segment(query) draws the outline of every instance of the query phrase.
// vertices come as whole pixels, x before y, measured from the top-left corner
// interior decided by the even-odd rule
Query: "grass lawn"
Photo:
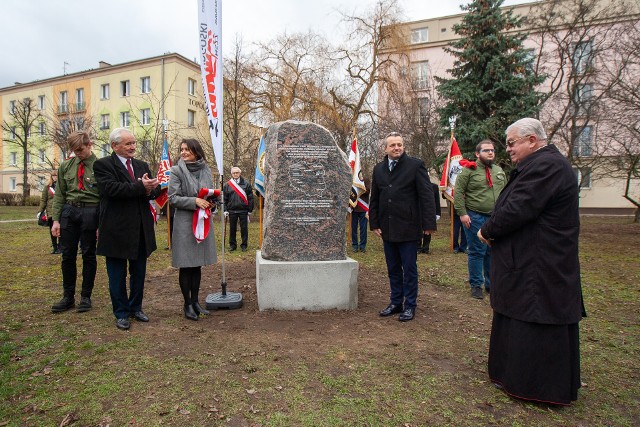
[[[60,256],[51,254],[47,228],[36,226],[36,207],[0,207],[0,221],[29,218],[33,221],[0,222],[0,426],[125,426],[192,425],[237,426],[640,426],[640,226],[622,218],[584,217],[580,243],[584,298],[588,316],[581,324],[582,387],[578,401],[568,407],[558,408],[512,400],[490,384],[485,371],[491,318],[489,300],[471,300],[466,280],[466,256],[448,252],[447,218],[440,221],[441,230],[433,237],[432,254],[419,258],[420,293],[417,319],[406,324],[376,316],[388,301],[388,282],[380,241],[371,233],[366,253],[347,253],[359,262],[358,310],[315,313],[260,311],[257,306],[255,284],[255,253],[259,241],[257,220],[250,223],[250,251],[226,253],[225,260],[230,289],[244,293],[245,305],[239,310],[217,312],[197,322],[184,320],[176,270],[171,267],[164,219],[157,225],[158,250],[149,258],[144,308],[152,320],[147,325],[133,321],[130,332],[115,329],[103,258],[99,257],[91,312],[79,314],[73,311],[52,315],[50,306],[61,297]],[[221,262],[203,269],[203,294],[219,290]]]

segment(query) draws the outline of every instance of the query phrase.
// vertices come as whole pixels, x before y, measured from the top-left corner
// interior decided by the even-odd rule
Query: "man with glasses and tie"
[[[400,312],[398,320],[404,322],[412,320],[416,310],[418,290],[417,247],[424,234],[430,234],[436,230],[436,218],[434,196],[426,168],[421,160],[408,156],[404,151],[403,137],[395,131],[385,137],[385,158],[373,168],[369,207],[370,229],[382,239],[390,284],[390,304],[378,314],[383,318]]]
[[[53,205],[53,224],[51,230],[52,236],[60,238],[59,244],[62,254],[63,298],[52,306],[52,312],[62,312],[75,307],[75,294],[77,271],[76,263],[79,243],[81,248],[83,261],[81,299],[77,308],[77,312],[85,312],[91,309],[91,298],[97,266],[96,255],[96,243],[97,237],[99,192],[94,175],[93,169],[96,158],[92,151],[92,142],[87,132],[72,132],[67,139],[68,148],[75,155],[62,163],[58,170],[58,180]]]
[[[490,140],[483,140],[476,146],[475,155],[477,159],[474,166],[472,162],[457,176],[454,193],[454,209],[459,216],[467,239],[468,271],[472,298],[483,299],[483,286],[488,294],[491,286],[490,277],[491,250],[478,239],[477,232],[484,223],[490,217],[498,197],[506,183],[506,176],[503,170],[493,163],[495,156],[494,143]]]
[[[478,238],[491,245],[493,258],[491,269],[492,284],[491,301],[493,315],[488,362],[489,377],[499,387],[513,397],[551,404],[566,405],[577,399],[580,386],[579,321],[586,315],[582,297],[579,258],[579,188],[571,165],[554,144],[547,144],[547,137],[541,122],[531,117],[516,121],[506,129],[507,152],[516,166],[511,172],[509,182],[497,201],[490,219],[485,222],[478,233]]]
[[[106,257],[106,267],[109,280],[109,289],[117,328],[123,330],[130,329],[129,316],[141,322],[148,322],[150,318],[142,311],[142,305],[147,259],[156,248],[154,219],[150,209],[149,201],[158,197],[160,190],[157,179],[151,172],[147,163],[134,158],[136,150],[136,141],[134,136],[127,128],[116,128],[109,136],[113,154],[96,161],[94,168],[101,195],[99,234],[97,253]],[[129,273],[130,292],[127,294],[127,272]]]

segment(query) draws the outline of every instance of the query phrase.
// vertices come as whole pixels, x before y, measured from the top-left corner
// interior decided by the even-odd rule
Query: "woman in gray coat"
[[[202,189],[213,189],[212,173],[206,162],[205,154],[199,142],[193,139],[183,139],[180,146],[180,158],[177,164],[171,168],[168,194],[170,203],[176,210],[173,222],[172,243],[172,266],[179,268],[179,283],[184,299],[184,314],[187,319],[198,320],[199,314],[206,315],[210,313],[199,305],[198,298],[201,279],[201,266],[213,264],[217,261],[213,223],[211,217],[203,219],[209,226],[204,225],[201,230],[211,230],[207,235],[200,234],[197,240],[193,225],[194,214],[200,210],[212,209],[215,203],[210,197],[198,197]]]

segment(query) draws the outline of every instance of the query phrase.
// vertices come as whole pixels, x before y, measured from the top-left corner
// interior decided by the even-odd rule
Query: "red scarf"
[[[81,190],[85,190],[85,187],[83,182],[84,178],[85,167],[83,162],[81,161],[80,160],[78,167],[78,174],[77,172],[78,180],[78,189]]]

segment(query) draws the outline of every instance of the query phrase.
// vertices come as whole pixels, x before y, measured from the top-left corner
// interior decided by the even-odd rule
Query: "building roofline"
[[[190,60],[178,53],[172,52],[146,58],[130,61],[112,65],[104,61],[99,61],[99,66],[95,68],[53,77],[33,81],[26,83],[17,83],[11,86],[0,88],[0,95],[18,90],[22,90],[42,85],[51,85],[58,81],[63,81],[71,79],[75,79],[81,77],[88,77],[101,74],[108,70],[111,73],[119,69],[129,67],[133,65],[141,65],[147,63],[151,63],[158,60],[170,58],[185,62],[191,66],[200,67],[196,62]]]

